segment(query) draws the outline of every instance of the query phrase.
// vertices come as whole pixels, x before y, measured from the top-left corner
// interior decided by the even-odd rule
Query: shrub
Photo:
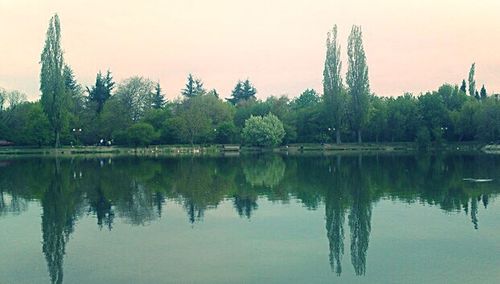
[[[259,116],[252,116],[245,121],[245,125],[242,131],[242,138],[245,143],[249,145],[267,147],[271,147],[279,145],[282,141],[285,135],[285,131],[282,123],[274,114],[269,114],[263,117]]]
[[[127,129],[127,140],[129,145],[136,147],[149,145],[157,136],[154,130],[153,126],[147,123],[138,123],[133,125]]]

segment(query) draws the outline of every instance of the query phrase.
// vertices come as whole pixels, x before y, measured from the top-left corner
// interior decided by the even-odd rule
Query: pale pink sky
[[[444,82],[459,84],[467,75],[471,63],[476,61],[476,80],[479,87],[484,83],[489,91],[500,92],[500,0],[419,0],[413,1],[391,0],[273,0],[240,1],[236,0],[103,1],[99,0],[0,0],[0,87],[22,90],[31,99],[38,98],[39,59],[49,19],[56,12],[60,15],[66,62],[72,66],[79,82],[85,85],[93,84],[97,71],[111,69],[117,82],[136,74],[160,81],[169,98],[177,97],[190,72],[203,80],[207,88],[215,88],[226,98],[238,79],[250,79],[258,89],[258,97],[263,98],[272,95],[296,96],[306,88],[314,88],[321,92],[326,33],[336,23],[339,27],[339,38],[345,58],[347,39],[352,24],[362,25],[372,91],[379,95],[398,95],[407,91],[416,93],[435,89]],[[344,57],[342,73],[347,72],[347,64]]]

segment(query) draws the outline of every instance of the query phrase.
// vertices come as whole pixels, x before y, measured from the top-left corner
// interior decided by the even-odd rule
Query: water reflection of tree
[[[351,196],[352,202],[349,211],[348,222],[350,228],[351,246],[351,261],[355,271],[356,275],[364,275],[366,270],[366,256],[368,248],[369,239],[371,228],[371,223],[372,201],[370,195],[371,190],[366,177],[368,176],[366,172],[364,172],[361,163],[361,159],[358,159],[357,165],[354,166],[350,176]]]
[[[42,214],[42,250],[47,261],[49,273],[52,283],[62,283],[63,279],[63,261],[66,245],[69,239],[69,235],[73,232],[75,220],[77,219],[78,208],[81,203],[81,195],[75,188],[70,186],[67,176],[67,172],[63,173],[59,161],[55,160],[52,177],[49,181],[48,186],[41,199],[43,213]]]
[[[340,168],[340,158],[337,163],[328,164],[328,171],[331,177],[327,180],[331,180],[330,185],[327,189],[325,199],[326,225],[328,241],[329,241],[329,258],[331,269],[339,276],[342,274],[342,259],[344,252],[344,227],[346,208],[346,204],[345,190],[348,188],[344,185],[350,179],[346,174],[345,168]]]
[[[166,199],[172,199],[182,203],[190,223],[202,220],[205,210],[217,207],[224,199],[233,203],[235,213],[242,217],[251,218],[254,211],[258,209],[259,198],[267,196],[268,200],[286,202],[291,198],[299,199],[307,209],[316,210],[324,202],[330,264],[334,273],[341,274],[344,249],[346,220],[350,233],[351,262],[357,275],[365,274],[371,224],[372,204],[381,198],[388,198],[410,203],[424,202],[448,212],[464,212],[469,215],[474,228],[478,229],[481,204],[486,208],[492,194],[498,194],[498,183],[473,184],[464,182],[463,177],[496,177],[500,159],[492,157],[477,156],[368,156],[361,158],[357,156],[288,156],[265,155],[237,158],[116,158],[104,161],[93,159],[58,160],[61,165],[49,159],[20,160],[3,167],[0,173],[0,212],[21,211],[28,200],[37,199],[41,200],[43,211],[42,223],[43,251],[46,256],[52,281],[56,283],[62,279],[62,262],[68,238],[74,227],[74,220],[82,208],[95,215],[99,227],[105,225],[111,230],[115,215],[134,225],[143,225],[162,216]]]
[[[242,161],[243,163],[242,165],[244,174],[247,182],[253,186],[262,186],[272,188],[277,186],[283,178],[285,171],[286,166],[284,162],[282,157],[277,155],[266,155],[255,158],[247,158]]]

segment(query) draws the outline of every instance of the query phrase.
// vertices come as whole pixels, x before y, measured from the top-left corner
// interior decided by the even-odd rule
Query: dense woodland
[[[286,96],[270,96],[263,100],[256,98],[257,89],[248,79],[237,82],[228,99],[223,99],[217,91],[206,87],[201,80],[189,73],[185,87],[177,99],[168,101],[160,83],[140,76],[134,76],[119,82],[114,81],[111,71],[97,73],[94,86],[84,86],[79,84],[70,65],[65,62],[61,46],[61,30],[58,16],[56,14],[50,21],[40,61],[40,99],[33,102],[26,101],[26,95],[16,91],[8,91],[0,88],[0,140],[8,141],[18,145],[42,146],[47,145],[118,145],[143,146],[153,144],[189,144],[234,143],[261,146],[274,146],[292,143],[394,142],[417,142],[423,146],[450,141],[469,141],[496,142],[500,139],[500,99],[498,94],[489,94],[484,86],[478,91],[475,80],[475,63],[471,67],[467,79],[458,84],[444,84],[435,91],[423,93],[417,95],[408,93],[398,97],[384,97],[371,92],[361,30],[359,26],[353,26],[347,44],[348,64],[344,83],[342,74],[341,49],[337,39],[337,26],[327,36],[322,93],[309,88],[293,99]]]

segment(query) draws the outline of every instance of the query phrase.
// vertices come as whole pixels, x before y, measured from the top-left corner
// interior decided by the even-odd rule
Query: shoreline
[[[360,153],[419,153],[415,142],[405,142],[403,143],[367,143],[359,144],[355,143],[335,144],[327,144],[309,143],[293,144],[272,148],[251,147],[236,145],[220,145],[216,144],[210,145],[154,145],[147,147],[141,147],[135,148],[119,146],[80,146],[74,147],[66,146],[57,149],[48,147],[36,148],[38,147],[16,147],[12,146],[0,147],[0,156],[64,156],[115,155],[119,156],[124,155],[149,156],[164,155],[168,156],[187,155],[214,155],[235,156],[242,154],[276,153],[297,154],[315,154],[320,153],[337,154]],[[467,153],[500,154],[500,145],[486,145],[482,143],[473,142],[461,143],[448,143],[432,147],[427,150],[428,153]]]

